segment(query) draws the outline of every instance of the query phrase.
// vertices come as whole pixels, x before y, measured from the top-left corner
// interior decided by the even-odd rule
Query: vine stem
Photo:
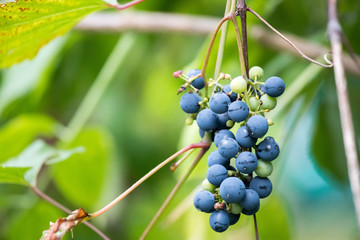
[[[113,4],[106,4],[109,6],[115,8],[119,10],[123,10],[138,4],[139,3],[143,2],[145,0],[135,0],[128,3],[124,4],[117,4],[119,3]]]
[[[35,186],[33,186],[31,185],[30,187],[34,193],[38,196],[56,207],[60,209],[68,214],[71,214],[72,212],[72,211],[56,201],[57,200],[52,199],[52,198],[41,191]],[[95,232],[101,237],[105,240],[110,240],[110,238],[109,238],[97,228],[95,226],[88,222],[84,222],[85,226],[86,225]]]
[[[358,159],[354,126],[352,121],[352,117],[348,95],[346,78],[342,61],[341,27],[338,20],[337,11],[337,0],[328,0],[328,28],[329,36],[332,48],[332,52],[334,65],[334,71],[340,115],[342,132],[347,164],[349,178],[358,224],[360,230],[360,176]]]
[[[110,209],[114,206],[121,200],[134,190],[141,184],[168,163],[178,156],[192,149],[197,148],[207,149],[210,145],[212,143],[204,142],[199,142],[201,143],[192,144],[180,150],[162,162],[141,178],[129,188],[115,199],[103,208],[98,211],[91,214],[89,214],[89,219],[92,219],[99,216],[104,213]]]
[[[256,240],[259,240],[258,228],[257,223],[256,214],[254,214],[253,217],[254,221],[255,233]]]
[[[221,28],[221,33],[218,51],[215,68],[214,75],[214,79],[217,79],[219,76],[221,69],[223,58],[225,45],[228,31],[228,21],[226,21]],[[227,16],[230,9],[230,0],[227,0],[224,16],[225,17]]]
[[[190,175],[198,163],[207,151],[211,145],[207,145],[209,146],[207,147],[202,148],[191,165],[187,171],[178,182],[169,195],[149,224],[146,228],[142,235],[141,234],[140,240],[143,240],[148,234],[152,228],[156,223],[161,215],[179,190],[184,183]]]
[[[83,127],[95,109],[101,98],[110,84],[114,77],[118,69],[124,61],[126,56],[130,51],[135,42],[134,36],[130,34],[122,36],[119,40],[108,58],[99,73],[74,115],[70,121],[67,128],[60,134],[60,139],[71,142],[70,141],[76,137]]]
[[[282,34],[272,26],[264,19],[257,13],[252,9],[249,7],[247,7],[247,11],[251,12],[254,15],[259,19],[266,25],[274,32],[280,37],[293,47],[302,57],[313,63],[323,67],[330,68],[334,66],[334,64],[323,64],[309,57],[302,52],[298,47]]]

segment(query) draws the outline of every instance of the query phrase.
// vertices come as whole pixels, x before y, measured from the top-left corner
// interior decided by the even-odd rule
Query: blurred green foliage
[[[63,37],[56,39],[42,49],[34,60],[23,62],[1,72],[0,99],[0,163],[18,155],[38,138],[42,139],[62,150],[66,150],[82,146],[86,152],[75,154],[58,164],[42,168],[37,187],[72,210],[83,206],[89,212],[96,211],[113,199],[160,162],[183,146],[200,140],[196,124],[189,127],[184,125],[186,116],[181,110],[178,103],[180,96],[176,94],[181,82],[171,76],[173,71],[200,67],[209,40],[207,36],[173,33],[132,33],[135,37],[135,43],[125,61],[116,71],[115,77],[86,125],[70,143],[65,143],[58,139],[64,131],[118,40],[125,34],[98,34],[73,31]],[[262,201],[262,206],[258,216],[260,239],[357,239],[356,220],[347,175],[336,95],[332,70],[315,67],[301,58],[271,49],[249,36],[249,60],[251,66],[258,65],[264,68],[266,77],[277,75],[285,80],[288,89],[278,101],[280,110],[273,116],[275,124],[271,129],[271,135],[278,139],[282,152],[275,164],[274,173],[270,178],[274,185],[274,191],[270,197]],[[110,211],[91,222],[101,229],[112,239],[138,239],[142,232],[192,160],[190,159],[173,174],[166,167],[152,177]],[[211,230],[208,223],[208,215],[197,212],[192,206],[194,191],[205,177],[207,168],[206,155],[150,234],[148,239],[254,239],[252,217],[242,216],[239,223],[220,236]],[[0,184],[0,239],[38,239],[43,231],[49,227],[49,222],[67,215],[40,199],[26,186]],[[260,13],[277,29],[298,35],[312,42],[329,45],[326,34],[326,1],[282,1],[249,0],[247,4]],[[222,17],[225,1],[185,1],[148,0],[134,7],[139,10],[197,14]],[[354,46],[355,51],[360,52],[359,12],[360,2],[347,0],[339,3],[339,14],[345,32]],[[234,31],[230,25],[222,71],[235,76],[240,74]],[[360,142],[359,76],[348,75],[348,83],[357,137]],[[75,239],[99,239],[98,235],[82,225],[74,229]],[[213,74],[216,53],[212,53],[208,76]],[[255,24],[260,24],[258,20],[249,15],[249,28]]]

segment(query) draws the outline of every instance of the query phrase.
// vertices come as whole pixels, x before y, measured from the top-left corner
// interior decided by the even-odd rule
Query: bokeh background
[[[172,77],[173,72],[180,69],[186,71],[200,67],[210,38],[207,34],[191,33],[125,31],[121,33],[98,33],[73,30],[65,36],[57,39],[43,48],[35,59],[21,63],[0,71],[0,163],[18,155],[37,138],[51,139],[59,136],[75,114],[111,53],[125,56],[112,60],[114,74],[90,119],[66,148],[83,146],[87,151],[72,156],[66,161],[43,168],[37,184],[41,190],[71,209],[82,207],[91,212],[98,210],[159,163],[183,146],[200,140],[196,123],[192,126],[185,126],[186,114],[181,111],[177,91],[182,82]],[[260,239],[328,240],[347,239],[359,239],[351,193],[349,187],[334,80],[332,69],[318,67],[295,55],[274,49],[251,35],[251,30],[256,27],[266,28],[256,18],[249,14],[249,66],[262,66],[266,77],[277,75],[285,80],[287,92],[278,99],[278,109],[270,116],[275,122],[269,134],[277,139],[281,148],[281,155],[274,163],[274,172],[270,177],[274,187],[272,195],[262,201],[258,217]],[[214,233],[208,225],[208,215],[197,211],[192,205],[192,197],[206,175],[206,155],[150,234],[147,239],[255,239],[252,217],[241,216],[240,221],[223,234]],[[112,239],[138,239],[151,219],[192,160],[190,159],[173,174],[167,166],[152,177],[110,211],[92,221]],[[39,198],[27,187],[11,184],[0,184],[0,239],[39,239],[43,230],[47,229],[50,222],[67,215]],[[328,47],[326,1],[252,0],[246,3],[259,13],[280,31],[298,36],[311,43],[315,43]],[[160,0],[147,0],[129,11],[150,11],[187,14],[220,18],[224,13],[225,1],[193,0],[174,1]],[[343,27],[356,52],[360,52],[360,16],[360,1],[340,0],[339,17]],[[347,77],[357,139],[360,147],[360,77],[350,73]],[[233,29],[230,25],[222,71],[236,76],[241,74]],[[74,229],[74,239],[100,239],[98,235],[82,224]],[[215,63],[216,47],[207,74],[212,76]],[[122,49],[113,50],[118,43]]]

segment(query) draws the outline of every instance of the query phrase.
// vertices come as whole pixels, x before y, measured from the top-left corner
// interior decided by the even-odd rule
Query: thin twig
[[[135,0],[133,1],[132,1],[126,4],[117,4],[119,3],[113,4],[108,4],[108,6],[113,7],[119,10],[123,10],[138,4],[139,3],[145,1],[143,0]]]
[[[247,34],[247,15],[246,17],[247,11],[247,7],[245,1],[246,0],[239,0],[237,6],[237,13],[240,17],[241,23],[241,28],[242,42],[242,46],[244,58],[245,67],[246,71],[245,70],[246,76],[248,79],[249,77],[249,68],[248,53]]]
[[[284,40],[289,44],[304,58],[313,63],[323,67],[329,68],[333,67],[333,64],[323,64],[311,58],[306,55],[292,42],[286,37],[277,30],[272,26],[257,13],[252,9],[249,7],[247,7],[248,12],[249,11],[259,19],[273,31]]]
[[[219,41],[218,53],[216,61],[215,69],[214,74],[214,79],[217,79],[219,76],[221,69],[223,58],[225,45],[228,31],[228,22],[225,22],[222,27],[221,30],[220,43]],[[227,16],[230,9],[230,0],[227,0],[224,17]]]
[[[31,188],[36,195],[43,199],[51,204],[67,213],[67,214],[71,214],[72,212],[72,211],[56,201],[41,191],[35,186],[31,186]],[[84,222],[85,226],[86,225],[95,232],[101,237],[106,240],[110,240],[110,238],[109,238],[97,228],[95,226],[88,222]]]
[[[358,159],[354,126],[352,121],[352,117],[348,95],[346,78],[341,57],[342,53],[341,36],[341,27],[338,21],[337,12],[337,0],[328,0],[328,30],[332,49],[332,53],[334,65],[334,70],[338,101],[344,145],[347,162],[348,173],[349,177],[350,185],[353,197],[358,224],[360,230],[360,176]]]
[[[197,148],[208,148],[210,145],[210,143],[201,142],[196,144],[192,144],[180,150],[174,154],[158,165],[140,179],[124,192],[121,194],[115,199],[103,208],[95,213],[89,214],[90,218],[91,219],[99,216],[107,211],[117,204],[117,203],[125,197],[135,189],[146,180],[168,163],[178,156],[192,149]]]
[[[174,163],[170,166],[170,170],[174,172],[175,171],[176,171],[179,166],[195,151],[195,149],[191,149],[193,150],[190,150],[182,157],[175,163]]]
[[[256,240],[259,240],[258,227],[257,223],[256,214],[253,215],[254,222],[255,232]]]
[[[207,151],[209,147],[205,147],[207,148],[202,148],[189,168],[185,174],[178,182],[169,195],[161,207],[151,221],[141,236],[140,240],[146,239],[145,238],[148,234],[166,208],[184,183],[196,166],[203,156]]]

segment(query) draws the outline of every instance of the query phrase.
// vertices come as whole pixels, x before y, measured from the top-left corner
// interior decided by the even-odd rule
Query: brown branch
[[[333,64],[323,64],[309,57],[305,54],[292,42],[286,37],[277,30],[272,26],[257,13],[253,10],[251,8],[247,7],[248,12],[249,11],[259,19],[266,25],[274,32],[289,44],[304,58],[311,62],[320,66],[329,68],[333,67]]]
[[[190,175],[194,169],[205,153],[206,153],[210,146],[209,146],[205,148],[202,148],[189,168],[185,174],[178,182],[169,195],[149,224],[141,236],[140,239],[141,240],[145,239],[148,234],[152,228],[156,223],[161,215],[179,190],[184,183]]]
[[[337,90],[338,103],[340,114],[341,124],[348,171],[349,178],[358,224],[360,230],[360,175],[356,143],[355,133],[350,106],[348,95],[346,79],[342,59],[342,50],[341,37],[342,31],[338,20],[337,11],[337,0],[328,0],[328,29],[332,50],[336,88]]]
[[[237,13],[240,17],[241,23],[241,28],[242,42],[242,46],[245,64],[246,72],[246,77],[249,78],[249,69],[248,52],[247,33],[247,7],[245,1],[246,0],[239,0],[237,6]]]
[[[62,210],[68,214],[72,214],[72,211],[56,201],[41,191],[36,187],[35,186],[31,186],[31,188],[34,192],[36,195],[45,200],[56,207]],[[95,232],[101,237],[106,240],[110,240],[108,237],[97,228],[95,226],[88,222],[85,222],[83,223]]]

